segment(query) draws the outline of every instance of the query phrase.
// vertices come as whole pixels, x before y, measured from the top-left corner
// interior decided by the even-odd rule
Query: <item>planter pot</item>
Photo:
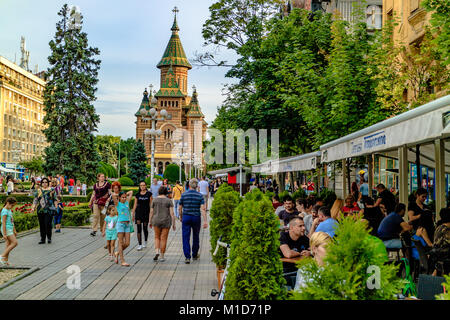
[[[218,289],[220,289],[222,281],[224,274],[224,268],[218,267],[216,267],[217,275],[218,285]]]

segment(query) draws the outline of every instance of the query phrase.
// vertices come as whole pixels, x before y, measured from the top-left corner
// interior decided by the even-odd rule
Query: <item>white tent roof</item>
[[[319,147],[322,152],[321,159],[322,162],[329,162],[354,157],[377,153],[385,154],[397,158],[398,156],[397,151],[399,147],[404,146],[415,148],[416,144],[429,144],[421,146],[420,151],[422,164],[430,167],[434,167],[434,145],[430,145],[436,138],[446,138],[450,136],[450,95],[448,95],[392,118],[386,120],[364,129],[328,143]],[[415,163],[415,153],[408,150],[408,160]],[[446,152],[446,165],[450,165],[450,152]],[[447,141],[445,144],[446,149],[450,151],[450,145]]]
[[[314,169],[317,167],[317,162],[320,155],[320,151],[319,151],[306,154],[267,161],[257,165],[252,166],[252,173],[273,174],[283,172],[287,172],[306,171]]]
[[[0,171],[8,173],[21,173],[21,172],[11,169],[3,167],[4,166],[0,165]]]

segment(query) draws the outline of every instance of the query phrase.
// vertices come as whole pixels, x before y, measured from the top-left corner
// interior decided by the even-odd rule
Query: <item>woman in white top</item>
[[[315,261],[319,267],[322,267],[324,263],[324,259],[326,255],[326,247],[331,240],[331,237],[327,233],[318,231],[312,234],[310,241],[310,249]],[[303,275],[301,267],[297,272],[296,282],[294,290],[297,291],[301,291],[301,288],[305,287],[310,280]]]
[[[14,190],[14,183],[12,178],[9,178],[7,184],[7,195],[9,196]]]

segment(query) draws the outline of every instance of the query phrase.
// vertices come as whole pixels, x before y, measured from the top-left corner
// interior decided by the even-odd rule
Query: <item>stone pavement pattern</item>
[[[109,260],[108,252],[104,247],[106,241],[98,232],[96,237],[90,237],[90,229],[63,229],[61,234],[53,234],[52,244],[39,245],[39,232],[19,238],[19,246],[11,253],[10,262],[16,266],[39,267],[39,270],[0,291],[0,300],[54,300],[84,299],[129,300],[135,299],[146,300],[158,299],[163,300],[207,300],[216,299],[210,296],[211,289],[217,289],[217,281],[215,265],[211,260],[209,236],[209,229],[201,229],[200,238],[200,259],[185,265],[182,248],[181,223],[177,220],[176,225],[177,231],[170,230],[165,257],[166,261],[153,262],[154,252],[154,235],[153,230],[149,228],[149,239],[147,247],[141,251],[136,250],[138,244],[136,234],[132,234],[130,247],[125,251],[125,259],[132,267],[122,267]],[[65,283],[70,275],[65,270],[71,265],[76,265],[80,267],[81,273],[81,289],[69,289]]]

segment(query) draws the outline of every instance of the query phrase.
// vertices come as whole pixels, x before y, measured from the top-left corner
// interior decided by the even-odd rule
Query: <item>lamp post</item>
[[[157,137],[161,136],[162,132],[160,129],[156,130],[156,125],[157,121],[171,120],[172,116],[168,114],[167,110],[163,109],[159,111],[159,119],[158,116],[158,112],[156,108],[155,108],[157,104],[157,100],[154,96],[151,101],[151,107],[148,111],[144,108],[139,111],[144,120],[151,121],[151,129],[144,129],[144,135],[149,138],[146,138],[151,140],[151,180],[153,180],[154,174],[155,141]]]
[[[182,182],[182,170],[181,166],[182,162],[182,158],[186,157],[187,155],[187,153],[183,153],[184,146],[185,147],[187,147],[187,143],[183,142],[179,142],[181,143],[175,143],[175,147],[181,147],[181,152],[179,152],[175,155],[178,157],[179,157],[179,180],[181,184]]]

